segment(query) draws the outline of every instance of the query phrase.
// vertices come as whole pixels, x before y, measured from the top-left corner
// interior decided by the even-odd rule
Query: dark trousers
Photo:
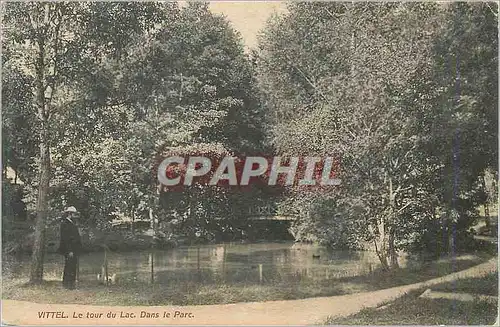
[[[65,263],[63,277],[63,287],[67,288],[68,289],[74,289],[76,280],[78,265],[78,258],[75,254],[72,258],[67,255],[65,255]]]

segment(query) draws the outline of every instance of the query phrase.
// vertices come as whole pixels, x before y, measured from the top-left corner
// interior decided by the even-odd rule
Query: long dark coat
[[[61,223],[60,230],[61,233],[59,251],[65,258],[65,262],[63,276],[63,287],[70,289],[74,289],[75,287],[78,268],[78,257],[82,251],[82,247],[81,238],[77,226],[73,222],[68,219],[63,219]],[[73,256],[68,255],[72,251]]]
[[[63,219],[60,226],[60,236],[61,234],[60,240],[59,253],[66,256],[69,252],[73,252],[76,257],[81,253],[82,249],[82,244],[80,235],[77,226],[72,222],[68,219]]]

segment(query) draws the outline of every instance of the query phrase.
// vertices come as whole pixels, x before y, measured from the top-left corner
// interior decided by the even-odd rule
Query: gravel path
[[[480,277],[498,269],[497,259],[493,258],[487,262],[453,274],[418,283],[370,292],[328,297],[313,298],[296,300],[242,303],[218,305],[188,306],[167,306],[133,307],[41,304],[23,301],[7,300],[2,300],[2,321],[8,324],[23,325],[35,324],[66,325],[90,325],[94,324],[105,325],[125,324],[130,325],[163,325],[167,324],[210,325],[311,325],[324,323],[328,316],[346,316],[357,312],[366,307],[376,307],[382,303],[396,299],[411,290],[468,277]],[[38,311],[63,311],[69,318],[49,319],[38,318]],[[72,318],[73,312],[86,314],[88,312],[103,314],[103,318],[90,319]],[[159,314],[160,318],[140,318],[140,311]],[[138,316],[134,318],[118,318],[121,312],[133,312]],[[177,315],[174,319],[175,311],[186,313],[192,313],[193,317]],[[117,319],[105,318],[108,312],[117,313]],[[163,312],[169,312],[172,316],[163,318]]]

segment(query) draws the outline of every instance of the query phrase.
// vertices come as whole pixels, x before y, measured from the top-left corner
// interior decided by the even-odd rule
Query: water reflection
[[[165,251],[128,252],[124,253],[108,252],[108,275],[117,274],[119,283],[134,282],[169,284],[185,281],[207,284],[214,283],[257,283],[278,282],[319,281],[368,274],[378,266],[378,260],[374,252],[331,251],[319,246],[288,243],[273,243],[241,244],[225,244],[182,247]],[[96,275],[100,273],[104,262],[104,252],[84,255],[80,258],[80,280],[97,280]],[[46,278],[60,280],[63,264],[62,256],[47,254],[44,269]],[[18,277],[27,277],[29,270],[29,256],[23,256],[3,267],[7,276],[11,274]]]

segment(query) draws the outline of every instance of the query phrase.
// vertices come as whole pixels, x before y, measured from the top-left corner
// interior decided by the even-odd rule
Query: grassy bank
[[[454,270],[462,270],[483,262],[489,258],[488,256],[469,256],[457,261],[453,265],[448,261],[442,260],[425,264],[417,270],[413,268],[404,268],[388,273],[381,271],[374,271],[371,275],[314,281],[312,280],[267,280],[260,284],[253,282],[244,282],[227,284],[220,282],[202,282],[174,280],[170,283],[153,285],[139,282],[122,281],[118,280],[117,284],[106,287],[92,280],[82,280],[77,290],[71,291],[62,289],[60,281],[52,280],[38,286],[26,284],[27,280],[14,278],[4,273],[3,284],[3,298],[28,301],[34,301],[42,303],[65,303],[107,305],[184,305],[215,304],[258,301],[283,300],[308,298],[312,297],[342,295],[375,290],[418,282],[449,274]]]
[[[494,323],[497,316],[497,309],[498,301],[490,302],[480,300],[468,302],[443,299],[436,299],[418,298],[426,289],[421,289],[410,292],[393,302],[382,305],[378,308],[372,308],[364,309],[358,313],[347,317],[327,319],[326,324],[331,325],[486,325]],[[482,295],[498,295],[498,276],[495,272],[484,277],[463,279],[453,282],[439,284],[431,287],[432,291],[467,293]]]

